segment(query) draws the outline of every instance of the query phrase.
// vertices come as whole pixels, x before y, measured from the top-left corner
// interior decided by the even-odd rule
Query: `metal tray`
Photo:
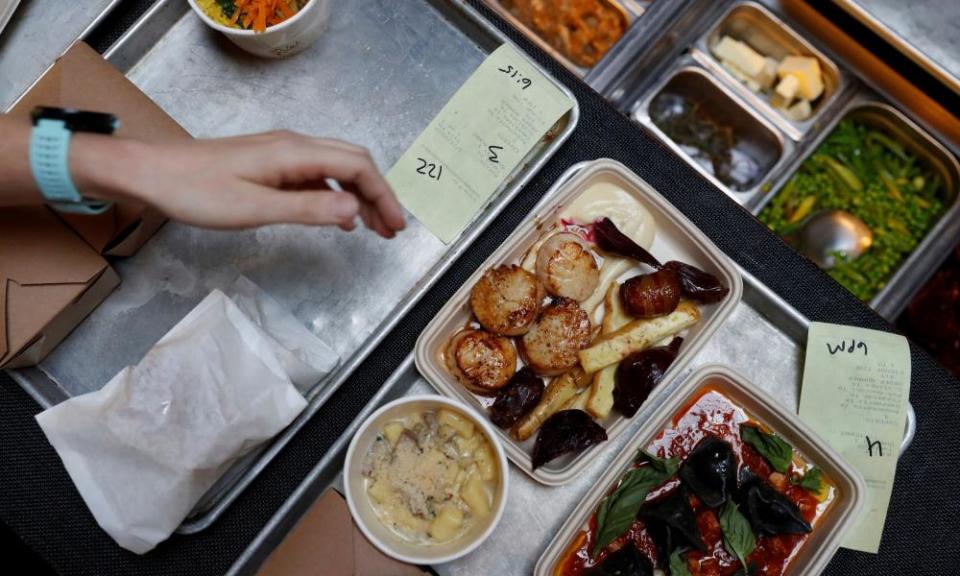
[[[836,95],[818,106],[817,118],[802,132],[785,121],[769,117],[784,144],[782,159],[759,186],[747,193],[731,191],[722,185],[718,186],[756,215],[787,181],[801,163],[829,133],[835,124],[853,107],[866,103],[888,108],[901,132],[904,125],[921,147],[935,152],[939,162],[952,172],[960,149],[936,136],[936,128],[919,120],[918,111],[911,109],[914,103],[889,101],[865,75],[857,72],[857,63],[825,47],[813,34],[784,16],[785,6],[781,0],[764,0],[759,3],[746,0],[690,0],[688,12],[671,20],[671,27],[661,32],[662,38],[652,44],[643,44],[645,52],[636,55],[631,62],[618,53],[615,59],[621,69],[608,65],[596,75],[596,87],[620,110],[631,114],[674,150],[679,150],[655,128],[645,115],[645,107],[673,72],[693,66],[702,73],[720,76],[722,87],[732,89],[726,93],[731,97],[749,90],[723,77],[728,76],[704,51],[712,30],[716,29],[726,16],[745,6],[764,9],[782,22],[785,27],[829,62],[834,63],[838,70]],[[960,218],[956,211],[960,202],[954,200],[946,213],[870,304],[878,313],[893,322],[909,301],[913,294],[934,271],[960,239]],[[768,106],[756,98],[745,99],[733,98],[755,120]],[[631,29],[623,41],[625,46],[638,44]],[[719,185],[715,178],[706,176],[713,184]]]
[[[483,2],[514,27],[522,32],[539,47],[580,77],[586,76],[592,68],[577,65],[543,38],[521,21],[502,4],[501,0],[483,0]],[[651,0],[602,0],[620,11],[625,17],[628,23],[628,29],[638,19],[642,16]]]
[[[730,317],[678,378],[680,385],[696,370],[706,365],[720,363],[748,376],[763,390],[795,414],[798,409],[806,337],[809,321],[795,309],[745,271],[740,270],[745,284],[743,298]],[[572,482],[560,487],[543,486],[524,474],[512,473],[507,508],[498,529],[478,550],[458,561],[433,567],[440,576],[472,576],[478,574],[531,574],[540,554],[634,434],[644,423],[634,418],[629,429],[602,452]],[[397,370],[264,527],[230,569],[228,576],[251,576],[324,490],[331,485],[343,487],[340,476],[347,447],[359,424],[381,405],[403,395],[432,393],[432,387],[416,370],[412,353]],[[901,453],[909,448],[916,430],[915,415],[910,407]]]
[[[0,111],[7,110],[53,63],[74,41],[85,36],[99,24],[121,0],[95,0],[64,2],[60,0],[34,0],[27,2],[22,2],[0,36],[0,107]]]
[[[577,122],[580,110],[572,93],[552,79],[574,105],[551,137],[546,137],[458,239],[445,246],[414,219],[397,239],[385,243],[369,232],[343,233],[284,225],[243,232],[204,231],[169,222],[136,256],[115,263],[124,283],[37,368],[10,373],[43,407],[101,387],[122,367],[136,363],[151,345],[213,288],[222,288],[243,272],[293,312],[296,317],[335,348],[343,360],[337,371],[308,391],[309,406],[280,436],[234,465],[204,497],[177,531],[191,534],[211,524],[323,404],[406,313],[569,137]],[[159,0],[104,56],[197,138],[287,127],[368,144],[380,167],[392,164],[488,53],[508,40],[464,2],[424,1],[373,3],[362,0],[341,0],[333,11],[329,32],[303,55],[280,61],[259,60],[241,53],[218,34],[206,28],[182,0]],[[381,121],[384,108],[395,112],[391,122]]]
[[[577,477],[596,455],[605,451],[636,420],[644,420],[661,397],[676,389],[675,380],[699,349],[708,344],[733,311],[741,298],[742,284],[734,263],[685,217],[649,185],[620,163],[607,159],[576,164],[566,171],[543,197],[527,218],[475,272],[447,302],[421,334],[416,345],[416,367],[441,394],[457,399],[484,413],[493,400],[473,394],[456,381],[445,366],[444,355],[450,339],[473,319],[469,304],[471,288],[487,270],[501,264],[519,263],[539,240],[555,232],[559,212],[593,185],[602,183],[611,184],[631,195],[652,214],[657,226],[657,234],[650,251],[662,261],[677,260],[693,264],[716,276],[731,291],[721,303],[700,306],[702,317],[698,323],[681,333],[685,340],[676,359],[645,403],[631,419],[614,412],[600,423],[606,429],[608,440],[576,455],[559,458],[537,469],[532,469],[533,438],[519,442],[506,431],[496,428],[508,457],[522,470],[541,483],[554,486],[564,484]],[[613,279],[618,280],[636,273],[636,266]],[[597,314],[588,311],[595,326]]]
[[[798,140],[817,123],[818,119],[841,93],[847,82],[847,78],[832,60],[762,5],[749,1],[735,4],[717,21],[716,25],[699,39],[692,50],[692,56],[713,71],[714,75],[721,79],[792,138]],[[812,116],[808,120],[797,122],[789,119],[770,105],[770,99],[766,95],[754,93],[728,71],[714,56],[712,49],[724,34],[745,42],[762,54],[779,60],[789,55],[814,56],[820,63],[824,86],[824,92],[814,104]]]
[[[746,208],[753,209],[763,196],[770,180],[789,160],[795,150],[793,141],[785,137],[779,129],[743,101],[729,86],[714,79],[709,72],[690,57],[684,57],[679,59],[674,67],[664,77],[662,81],[651,89],[646,96],[632,107],[630,115],[667,145],[672,151],[683,159],[713,184]],[[726,119],[745,149],[761,166],[762,171],[753,184],[743,190],[738,190],[726,185],[683,150],[680,146],[664,133],[651,116],[650,107],[657,97],[666,92],[685,95],[709,108],[713,115]]]
[[[649,449],[654,440],[665,430],[672,427],[674,416],[689,408],[689,404],[706,390],[716,390],[743,409],[751,420],[758,421],[785,439],[807,462],[820,468],[835,488],[834,500],[818,519],[814,532],[790,561],[788,575],[819,574],[840,546],[842,539],[859,517],[866,497],[867,486],[862,476],[821,438],[795,415],[757,387],[745,376],[720,365],[707,365],[688,378],[684,386],[678,390],[656,416],[645,422],[604,475],[584,497],[537,561],[534,576],[550,576],[554,573],[577,534],[586,529],[600,502],[619,482],[620,478],[630,469],[639,449]]]

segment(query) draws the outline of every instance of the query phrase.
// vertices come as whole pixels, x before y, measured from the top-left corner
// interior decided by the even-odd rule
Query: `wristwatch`
[[[49,107],[35,107],[31,114],[33,125],[29,153],[31,171],[42,195],[50,206],[61,212],[80,214],[100,214],[110,206],[110,202],[85,199],[75,187],[69,171],[69,149],[72,132],[85,132],[109,135],[114,133],[119,124],[118,118],[110,114]]]

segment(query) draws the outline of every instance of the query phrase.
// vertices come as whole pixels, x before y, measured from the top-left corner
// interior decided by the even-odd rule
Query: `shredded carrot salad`
[[[257,32],[263,32],[269,27],[280,23],[292,17],[306,4],[308,0],[204,0],[199,2],[200,6],[212,17],[221,24],[244,29],[251,29]]]

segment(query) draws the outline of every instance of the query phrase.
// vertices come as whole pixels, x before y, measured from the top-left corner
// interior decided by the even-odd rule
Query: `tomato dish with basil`
[[[836,497],[836,490],[820,469],[805,461],[784,439],[751,418],[746,411],[717,389],[706,388],[675,415],[671,427],[661,432],[651,444],[638,452],[635,462],[598,506],[587,527],[576,535],[554,570],[555,576],[652,575],[655,568],[674,576],[733,576],[739,574],[778,576],[784,574]]]

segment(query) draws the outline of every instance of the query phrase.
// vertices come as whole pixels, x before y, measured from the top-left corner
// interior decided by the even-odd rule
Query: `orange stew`
[[[502,5],[524,24],[577,66],[590,67],[596,64],[603,56],[624,34],[628,26],[627,16],[621,7],[610,0],[501,0]]]
[[[812,491],[790,483],[788,477],[805,471],[805,467],[799,466],[796,454],[787,475],[777,473],[755,449],[741,440],[739,424],[750,421],[745,411],[717,390],[708,389],[679,411],[673,422],[673,427],[662,432],[648,447],[648,452],[661,458],[678,457],[683,461],[698,443],[709,434],[730,442],[741,473],[744,467],[796,505],[804,519],[814,526],[832,502],[835,490],[828,486],[821,489],[820,494],[827,494],[822,503]],[[590,557],[597,529],[597,518],[595,513],[589,521],[589,529],[581,531],[574,539],[555,570],[555,576],[580,576],[587,569],[602,563],[605,558],[631,541],[655,566],[662,563],[654,539],[641,519],[636,519],[628,531],[602,550],[593,561]],[[717,511],[706,506],[691,492],[689,498],[703,542],[708,551],[690,550],[685,555],[688,569],[693,576],[733,576],[740,568],[740,562],[725,549]],[[746,558],[753,575],[778,576],[783,574],[810,534],[757,535],[755,550]],[[680,479],[674,477],[647,495],[645,502],[651,502],[680,488]]]

